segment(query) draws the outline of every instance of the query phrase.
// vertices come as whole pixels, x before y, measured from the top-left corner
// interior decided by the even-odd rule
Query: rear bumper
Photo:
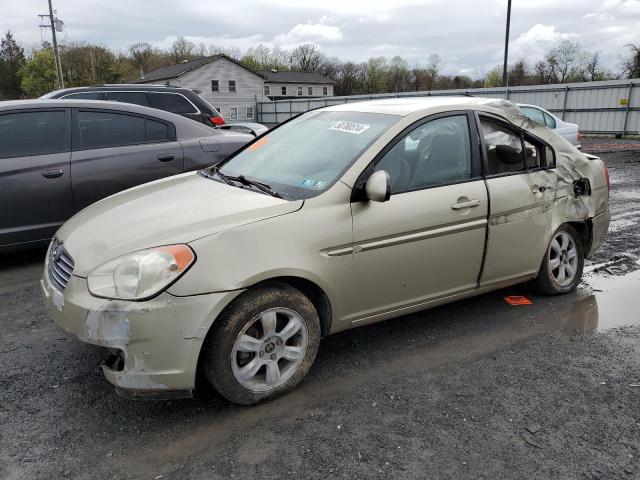
[[[610,212],[608,208],[606,211],[596,216],[591,219],[592,229],[592,236],[590,248],[586,255],[587,258],[593,255],[603,242],[608,230],[610,222]]]
[[[240,292],[226,292],[186,297],[177,297],[164,293],[153,299],[143,302],[131,302],[102,299],[93,296],[89,293],[85,278],[72,276],[64,292],[58,290],[48,281],[46,270],[41,285],[48,312],[58,325],[81,341],[107,348],[123,361],[105,363],[102,367],[105,376],[119,391],[133,397],[148,396],[167,397],[169,392],[182,391],[185,397],[194,389],[198,358],[206,335],[212,323],[227,303]]]

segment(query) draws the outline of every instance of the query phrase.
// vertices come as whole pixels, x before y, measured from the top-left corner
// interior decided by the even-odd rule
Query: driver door
[[[362,201],[352,203],[355,277],[351,302],[352,310],[351,321],[368,323],[434,300],[476,288],[483,258],[488,209],[487,191],[481,173],[477,135],[470,135],[471,116],[464,111],[432,116],[407,129],[386,147],[367,170],[384,170],[389,173],[391,182],[391,198],[385,202]]]

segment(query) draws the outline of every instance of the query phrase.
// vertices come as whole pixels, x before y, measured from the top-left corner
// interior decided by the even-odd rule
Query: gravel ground
[[[638,226],[640,219],[640,153],[603,155],[612,177],[612,233],[590,264],[593,271],[601,262],[623,261],[627,273],[617,277],[599,269],[589,273],[577,293],[555,298],[536,296],[520,286],[323,339],[316,363],[305,382],[289,395],[255,407],[233,406],[205,388],[190,401],[138,402],[119,399],[100,373],[101,352],[66,336],[50,321],[43,309],[38,285],[43,251],[0,257],[0,365],[0,478],[138,478],[142,479],[303,478],[562,478],[599,479],[640,478],[640,386],[640,345],[640,327],[601,328],[638,322],[640,276],[634,270],[640,249]],[[527,294],[534,305],[508,307],[501,297],[507,294]]]

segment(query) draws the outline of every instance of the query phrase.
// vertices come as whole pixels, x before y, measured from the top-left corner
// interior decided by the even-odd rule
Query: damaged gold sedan
[[[104,347],[111,353],[103,366],[104,374],[120,394],[131,396],[190,396],[200,372],[226,398],[240,404],[251,404],[284,392],[300,382],[315,360],[321,336],[392,318],[529,280],[544,294],[562,294],[577,288],[585,259],[601,244],[609,224],[607,171],[602,161],[582,153],[547,128],[529,120],[510,102],[494,99],[433,97],[396,99],[347,104],[310,111],[266,133],[216,167],[160,180],[116,194],[80,212],[59,229],[49,249],[41,285],[53,320],[83,341]]]

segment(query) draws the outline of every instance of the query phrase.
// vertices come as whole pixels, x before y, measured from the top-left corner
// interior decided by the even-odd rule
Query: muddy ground
[[[118,398],[99,370],[102,352],[65,336],[44,313],[39,288],[43,251],[0,257],[0,478],[124,478],[157,479],[279,478],[513,478],[612,479],[640,477],[640,328],[625,326],[640,321],[640,266],[636,263],[640,250],[640,153],[619,152],[602,155],[611,169],[613,227],[577,293],[555,298],[536,296],[521,286],[323,339],[317,361],[305,382],[291,394],[256,407],[237,407],[204,390],[191,400],[138,403]],[[511,307],[502,300],[504,294],[528,294],[534,305]],[[617,260],[611,274],[597,266]]]

